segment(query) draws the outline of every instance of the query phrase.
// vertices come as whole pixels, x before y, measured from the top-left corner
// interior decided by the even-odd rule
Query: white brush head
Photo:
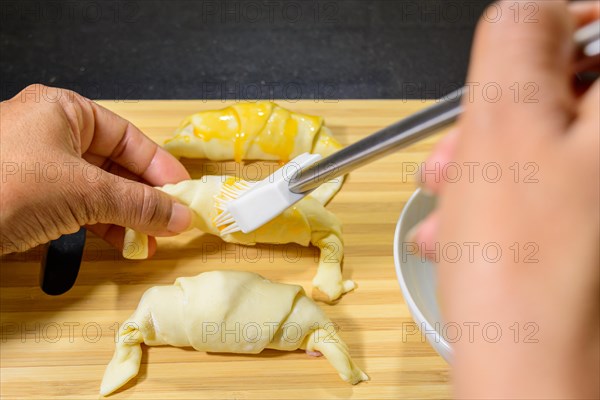
[[[217,207],[223,211],[215,220],[216,226],[228,226],[220,233],[224,235],[240,231],[247,233],[255,230],[275,218],[291,206],[306,196],[309,192],[298,194],[289,191],[289,181],[298,171],[311,165],[321,159],[321,155],[305,153],[295,158],[280,168],[271,175],[260,182],[250,183],[243,182],[239,185],[234,185],[223,192]]]

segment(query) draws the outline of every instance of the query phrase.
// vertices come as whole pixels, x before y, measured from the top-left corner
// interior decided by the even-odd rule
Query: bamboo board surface
[[[395,226],[403,206],[415,189],[414,178],[405,172],[424,161],[440,134],[353,172],[339,193],[327,207],[343,221],[345,246],[344,277],[357,281],[358,288],[345,296],[335,305],[320,304],[328,316],[336,323],[356,362],[369,374],[371,381],[352,386],[342,381],[326,359],[309,357],[301,351],[289,352],[266,351],[258,355],[210,354],[172,347],[144,347],[140,374],[110,399],[320,399],[449,398],[450,393],[448,364],[417,334],[412,334],[414,326],[396,279],[392,249]],[[179,276],[190,276],[213,269],[234,269],[254,271],[272,280],[302,285],[310,294],[312,278],[316,270],[317,249],[288,245],[265,245],[254,248],[226,245],[218,238],[195,231],[172,238],[159,239],[159,248],[153,259],[140,262],[123,260],[119,253],[89,233],[80,274],[74,287],[65,295],[53,297],[44,294],[38,285],[41,249],[3,257],[0,269],[0,310],[1,314],[0,393],[2,399],[40,398],[97,399],[100,382],[105,368],[113,353],[116,327],[135,309],[143,292],[151,286],[170,284]],[[426,106],[422,101],[353,100],[334,102],[277,102],[291,110],[322,116],[342,144],[351,143]],[[218,101],[101,101],[103,105],[130,120],[158,143],[162,143],[185,116],[200,110],[222,108],[228,104]],[[214,173],[215,165],[189,160],[183,160],[194,178],[209,170]],[[255,167],[226,164],[221,170],[248,176],[257,172]]]

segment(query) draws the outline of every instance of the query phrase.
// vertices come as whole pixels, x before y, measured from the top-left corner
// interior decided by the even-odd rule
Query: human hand
[[[192,214],[188,208],[174,201],[171,197],[147,185],[160,186],[191,178],[184,167],[171,155],[147,137],[132,124],[90,100],[68,90],[32,85],[10,100],[0,103],[0,157],[2,164],[2,178],[0,196],[0,242],[2,254],[25,250],[78,230],[84,226],[117,248],[123,249],[124,226],[155,236],[170,236],[185,231],[191,223]],[[149,240],[150,254],[154,253],[157,243],[153,237]]]
[[[452,163],[463,172],[459,180],[434,179],[434,174],[423,174],[424,189],[439,196],[439,207],[406,240],[419,243],[422,248],[438,250],[427,254],[438,259],[439,296],[444,321],[463,327],[463,334],[471,323],[478,323],[480,330],[487,322],[502,330],[497,341],[464,334],[454,343],[453,376],[457,398],[597,398],[600,356],[599,312],[600,172],[600,83],[596,83],[581,95],[574,89],[573,75],[578,66],[572,38],[575,27],[600,17],[598,2],[577,3],[571,6],[562,1],[518,2],[510,1],[497,3],[490,16],[500,8],[503,17],[496,22],[482,21],[478,26],[468,81],[476,92],[464,102],[465,111],[453,133],[447,136],[425,164],[424,172],[442,169]],[[503,90],[503,95],[488,102],[476,89],[492,82]],[[449,244],[462,250],[461,258],[447,257],[440,250]],[[524,6],[534,4],[538,11],[528,23]],[[524,87],[530,82],[537,91],[533,97]],[[520,7],[521,17],[515,18],[515,6]],[[517,96],[512,89],[516,83],[521,90]],[[468,173],[470,167],[480,166],[473,174]],[[485,173],[483,167],[494,165]]]

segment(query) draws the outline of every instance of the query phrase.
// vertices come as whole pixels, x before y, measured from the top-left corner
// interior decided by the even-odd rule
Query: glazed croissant
[[[164,186],[159,189],[173,196],[182,203],[190,207],[194,211],[193,227],[207,233],[219,236],[226,242],[253,246],[257,243],[270,243],[274,244],[295,243],[304,246],[311,244],[320,249],[320,258],[317,273],[313,280],[313,298],[328,302],[336,300],[343,294],[354,289],[357,285],[351,280],[342,280],[341,262],[343,257],[343,245],[341,233],[341,223],[334,214],[330,212],[311,194],[307,196],[273,220],[254,231],[246,234],[241,232],[223,235],[213,222],[220,212],[215,205],[225,188],[239,182],[238,178],[223,176],[206,176],[197,180],[190,180]],[[146,235],[127,229],[123,249],[123,257],[131,259],[145,259],[148,255],[148,244]]]
[[[146,291],[133,315],[121,326],[114,356],[108,365],[101,384],[100,395],[109,395],[137,375],[141,361],[141,342],[151,346],[168,345],[181,347],[190,346],[199,351],[258,354],[265,349],[288,350],[303,349],[313,355],[325,355],[344,381],[354,384],[370,379],[351,359],[348,348],[332,327],[332,323],[315,303],[307,297],[300,286],[270,282],[256,273],[236,271],[214,271],[187,278],[178,278],[173,285],[153,287]]]
[[[322,118],[289,111],[268,100],[251,103],[239,103],[223,109],[199,112],[184,119],[176,131],[173,137],[165,142],[164,148],[177,157],[202,158],[218,161],[233,160],[240,162],[244,160],[258,160],[286,162],[303,153],[319,154],[325,157],[339,150],[342,146],[332,135],[331,131],[325,126]],[[339,190],[343,182],[343,178],[338,178],[321,186],[312,195],[325,205]]]

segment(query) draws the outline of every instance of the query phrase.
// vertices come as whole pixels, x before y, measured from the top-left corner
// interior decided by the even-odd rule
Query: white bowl
[[[420,331],[420,337],[424,337],[446,361],[450,362],[452,350],[448,342],[443,336],[444,324],[440,315],[440,311],[436,293],[436,281],[435,266],[431,263],[422,259],[421,255],[415,253],[415,244],[406,242],[405,237],[412,227],[425,218],[435,206],[436,202],[435,198],[424,194],[419,188],[409,199],[402,212],[396,228],[394,243],[394,255],[396,271],[402,292],[411,314]]]

